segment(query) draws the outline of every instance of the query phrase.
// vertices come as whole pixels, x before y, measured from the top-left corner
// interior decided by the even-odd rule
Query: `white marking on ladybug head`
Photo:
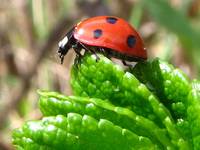
[[[66,35],[58,44],[59,47],[64,48],[68,41],[68,37]]]

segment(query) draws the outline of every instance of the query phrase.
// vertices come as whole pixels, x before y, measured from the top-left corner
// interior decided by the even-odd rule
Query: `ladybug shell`
[[[141,38],[134,28],[127,22],[124,20],[120,18],[109,16],[97,16],[99,17],[95,17],[87,19],[77,24],[75,28],[74,34],[74,38],[81,42],[90,46],[94,46],[108,48],[121,54],[123,54],[141,59],[145,59],[147,58],[147,54],[143,44],[143,42]]]

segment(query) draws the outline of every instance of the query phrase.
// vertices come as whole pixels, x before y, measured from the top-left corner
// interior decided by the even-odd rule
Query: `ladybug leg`
[[[75,65],[80,63],[82,56],[81,52],[80,54],[82,48],[81,45],[80,46],[77,42],[74,46],[73,44],[73,48],[76,54],[76,59],[75,57],[74,63]]]
[[[80,53],[81,49],[82,48],[77,45],[74,45],[73,48],[76,53],[76,56],[80,58],[82,57],[82,54]]]
[[[100,47],[99,50],[103,55],[110,59],[111,58],[109,54],[109,51],[104,48]]]
[[[91,54],[94,54],[96,58],[96,62],[100,60],[99,56],[97,54],[94,50],[89,50],[93,53]]]
[[[76,56],[74,60],[74,65],[77,66],[78,66],[78,63],[79,65],[81,60],[80,57],[78,57]]]
[[[97,62],[99,59],[100,59],[96,52],[93,50],[84,45],[85,44],[79,43],[85,50],[90,52],[95,55],[96,59]]]
[[[127,66],[128,67],[132,67],[132,65],[130,64],[126,64],[128,63],[124,60],[122,60],[123,65]]]

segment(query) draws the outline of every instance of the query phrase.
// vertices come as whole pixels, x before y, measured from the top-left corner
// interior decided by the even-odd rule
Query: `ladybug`
[[[93,17],[80,22],[73,27],[59,43],[59,48],[58,52],[62,63],[63,63],[64,57],[66,55],[70,48],[73,48],[76,53],[78,58],[82,57],[81,50],[84,49],[94,54],[98,60],[99,58],[96,53],[101,53],[109,58],[112,57],[116,58],[121,59],[124,65],[128,64],[124,61],[142,61],[147,59],[147,55],[146,50],[144,47],[143,42],[140,36],[137,32],[129,23],[122,19],[117,17],[111,16],[96,16],[98,17]]]

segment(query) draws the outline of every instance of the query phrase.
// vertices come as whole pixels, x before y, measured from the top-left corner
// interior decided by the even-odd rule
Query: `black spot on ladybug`
[[[111,24],[115,24],[116,23],[118,19],[113,17],[108,17],[107,16],[106,21]]]
[[[94,38],[97,39],[102,35],[102,30],[101,29],[98,29],[94,30],[93,34],[94,32]]]
[[[132,48],[132,46],[133,48],[136,42],[136,40],[135,36],[131,35],[130,34],[127,38],[127,43],[128,47]]]

